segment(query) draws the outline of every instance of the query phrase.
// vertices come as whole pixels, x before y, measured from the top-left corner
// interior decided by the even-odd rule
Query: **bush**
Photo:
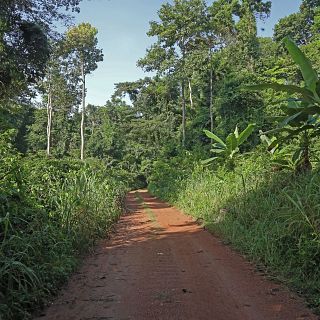
[[[91,246],[96,239],[105,236],[112,224],[119,216],[123,207],[122,205],[126,187],[125,183],[119,182],[111,170],[106,171],[101,163],[85,163],[70,160],[22,159],[14,150],[9,148],[10,144],[1,143],[0,150],[1,155],[0,172],[0,239],[1,243],[0,252],[0,319],[26,319],[31,317],[30,311],[42,306],[50,295],[54,294],[59,286],[75,268],[77,264],[77,257]],[[2,136],[3,140],[8,138]]]

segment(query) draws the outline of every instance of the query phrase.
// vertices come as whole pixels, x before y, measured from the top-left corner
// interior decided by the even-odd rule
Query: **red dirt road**
[[[98,246],[94,254],[87,259],[80,270],[70,279],[69,283],[54,303],[37,319],[42,320],[170,320],[267,320],[319,319],[306,308],[301,300],[284,288],[265,279],[263,275],[257,274],[254,267],[243,258],[200,227],[190,218],[173,208],[151,196],[145,191],[128,194],[129,214],[123,216],[117,225],[115,235]]]

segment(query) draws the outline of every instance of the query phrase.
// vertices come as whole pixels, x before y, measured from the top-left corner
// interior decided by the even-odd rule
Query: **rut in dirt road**
[[[99,245],[94,255],[90,256],[79,271],[71,279],[56,301],[51,305],[39,319],[44,320],[142,320],[147,319],[154,320],[227,320],[318,319],[303,304],[301,300],[284,288],[266,280],[263,276],[256,273],[253,266],[195,223],[192,219],[166,204],[151,196],[145,191],[129,193],[127,201],[131,212],[123,216],[117,225],[115,234],[108,240]]]

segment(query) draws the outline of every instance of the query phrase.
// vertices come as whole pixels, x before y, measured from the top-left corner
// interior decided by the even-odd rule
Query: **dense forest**
[[[96,239],[105,236],[124,208],[123,199],[126,191],[147,186],[152,193],[176,205],[203,222],[206,227],[273,272],[282,280],[306,295],[312,307],[320,307],[320,182],[319,169],[320,99],[319,60],[320,38],[320,0],[302,0],[299,11],[279,20],[272,38],[258,36],[257,21],[268,19],[271,11],[271,1],[257,0],[217,0],[210,4],[203,0],[175,0],[160,7],[157,20],[151,22],[148,34],[155,41],[136,64],[154,75],[132,82],[116,83],[113,97],[102,106],[86,104],[86,76],[95,72],[104,56],[97,39],[98,30],[89,23],[70,25],[71,16],[79,11],[79,0],[1,0],[0,8],[0,319],[26,319],[54,293],[77,265],[79,255],[89,249]],[[64,34],[59,33],[54,25],[59,22],[69,26]]]

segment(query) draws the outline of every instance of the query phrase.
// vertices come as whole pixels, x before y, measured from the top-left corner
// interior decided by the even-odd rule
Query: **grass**
[[[309,174],[297,176],[290,172],[271,172],[271,167],[265,157],[256,154],[241,161],[234,172],[219,169],[215,172],[201,167],[191,168],[181,179],[176,172],[170,173],[170,171],[178,171],[177,166],[172,167],[167,163],[166,168],[160,163],[151,180],[149,188],[152,193],[161,197],[176,205],[187,213],[204,220],[209,229],[222,237],[257,263],[264,265],[290,286],[303,293],[307,296],[309,303],[319,311],[320,303],[320,207],[319,203],[320,191],[320,176],[317,170]]]
[[[44,306],[49,297],[56,293],[60,286],[77,266],[79,255],[89,249],[97,239],[105,236],[122,211],[122,199],[125,193],[125,186],[116,180],[111,172],[106,172],[102,164],[86,164],[76,161],[67,161],[32,159],[22,159],[15,155],[8,155],[0,160],[0,176],[4,177],[0,182],[0,319],[12,320],[29,319],[34,311]]]

